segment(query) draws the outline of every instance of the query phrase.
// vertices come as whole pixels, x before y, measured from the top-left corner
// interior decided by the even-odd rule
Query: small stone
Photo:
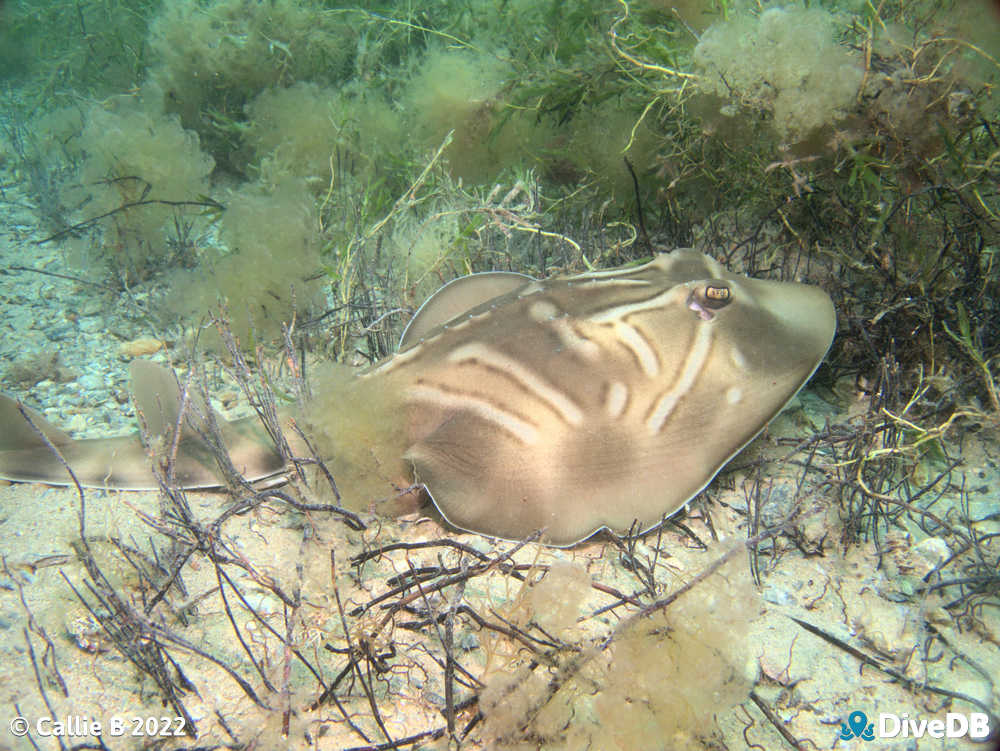
[[[78,311],[80,316],[87,317],[94,316],[102,312],[103,306],[100,300],[96,298],[88,298],[81,306]]]
[[[817,513],[808,517],[802,525],[801,530],[803,536],[806,542],[818,548],[821,544],[824,538],[829,534],[830,526],[827,519]]]
[[[797,599],[795,595],[782,588],[781,588],[768,583],[764,586],[762,595],[764,600],[770,603],[781,606],[793,606],[797,604]]]
[[[98,331],[103,328],[105,325],[102,319],[98,317],[89,317],[87,318],[83,318],[78,324],[81,331],[85,333],[93,333]]]
[[[951,626],[953,622],[951,616],[947,610],[939,606],[927,610],[925,617],[928,622],[936,626]]]
[[[80,615],[66,622],[66,631],[81,650],[94,654],[109,652],[113,648],[113,644],[102,627],[94,617],[89,615]]]
[[[77,379],[77,383],[81,389],[93,391],[104,388],[104,380],[93,374],[84,374]]]
[[[164,347],[164,341],[150,337],[141,337],[121,344],[118,351],[121,356],[132,358],[152,354],[158,351]]]
[[[773,484],[770,489],[764,491],[764,498],[760,512],[760,518],[766,529],[779,525],[789,517],[794,509],[796,501],[794,484],[778,481]]]
[[[66,322],[61,324],[57,324],[50,327],[45,331],[46,337],[51,341],[62,341],[74,335],[77,326],[70,322]]]
[[[787,654],[778,656],[774,655],[769,652],[766,652],[760,656],[759,661],[760,669],[764,676],[778,684],[784,686],[788,686],[796,683],[791,677],[789,672],[790,668],[790,661]]]
[[[88,426],[87,421],[83,414],[74,414],[65,425],[66,429],[73,433],[78,433],[86,430]]]
[[[951,552],[946,542],[941,537],[931,537],[922,541],[913,547],[913,552],[921,557],[933,568],[937,567],[951,556]]]

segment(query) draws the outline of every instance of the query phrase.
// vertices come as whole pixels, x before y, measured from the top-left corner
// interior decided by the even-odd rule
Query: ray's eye
[[[704,320],[711,320],[717,311],[727,306],[732,300],[732,290],[727,283],[717,280],[712,280],[698,287],[691,292],[687,302],[688,308],[695,312]]]
[[[703,299],[702,304],[706,307],[713,309],[719,309],[729,304],[732,297],[732,293],[729,286],[720,282],[710,282],[701,290]]]

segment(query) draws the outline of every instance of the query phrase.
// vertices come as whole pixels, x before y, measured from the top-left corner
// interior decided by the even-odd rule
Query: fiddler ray
[[[348,479],[345,504],[361,507],[421,485],[444,518],[457,528],[517,540],[541,529],[547,544],[569,546],[605,528],[619,534],[652,528],[693,499],[734,455],[753,439],[810,378],[830,346],[837,326],[833,302],[821,288],[799,283],[753,279],[726,270],[710,256],[682,248],[637,266],[539,280],[502,271],[469,275],[446,284],[420,308],[405,331],[396,354],[347,379],[320,379],[315,398],[297,418],[316,441],[337,482]],[[156,488],[146,449],[138,436],[76,441],[31,410],[29,426],[13,399],[0,400],[0,478],[71,485],[68,475],[36,428],[61,452],[83,486],[129,489]],[[180,405],[174,372],[148,361],[133,362],[133,394],[149,435],[170,441]],[[250,481],[282,475],[288,468],[255,419],[220,424],[233,463]],[[196,430],[187,429],[176,443],[174,481],[183,488],[219,487],[222,483],[215,461]],[[207,404],[190,411],[204,416]]]

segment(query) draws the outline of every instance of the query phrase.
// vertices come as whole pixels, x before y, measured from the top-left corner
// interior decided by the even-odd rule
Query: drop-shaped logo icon
[[[856,710],[850,713],[846,723],[841,723],[840,739],[845,740],[860,739],[866,741],[874,740],[874,725],[868,722],[867,716],[864,712]]]

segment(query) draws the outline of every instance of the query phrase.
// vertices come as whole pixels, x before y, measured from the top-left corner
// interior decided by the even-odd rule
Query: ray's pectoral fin
[[[501,460],[497,452],[503,452],[504,442],[499,436],[490,435],[474,416],[458,412],[406,450],[403,458],[412,465],[417,482],[423,484],[439,512],[453,525],[463,529],[495,529],[498,536],[510,532],[517,505],[510,500],[519,495],[525,497],[529,494],[514,486],[523,476],[510,467],[510,471],[500,474],[495,473],[495,462]],[[464,499],[462,504],[442,503],[443,499],[451,500],[456,498]],[[532,512],[538,506],[531,503],[520,511]],[[529,521],[517,526],[517,530],[532,527]],[[536,523],[533,528],[540,528],[544,524]]]

